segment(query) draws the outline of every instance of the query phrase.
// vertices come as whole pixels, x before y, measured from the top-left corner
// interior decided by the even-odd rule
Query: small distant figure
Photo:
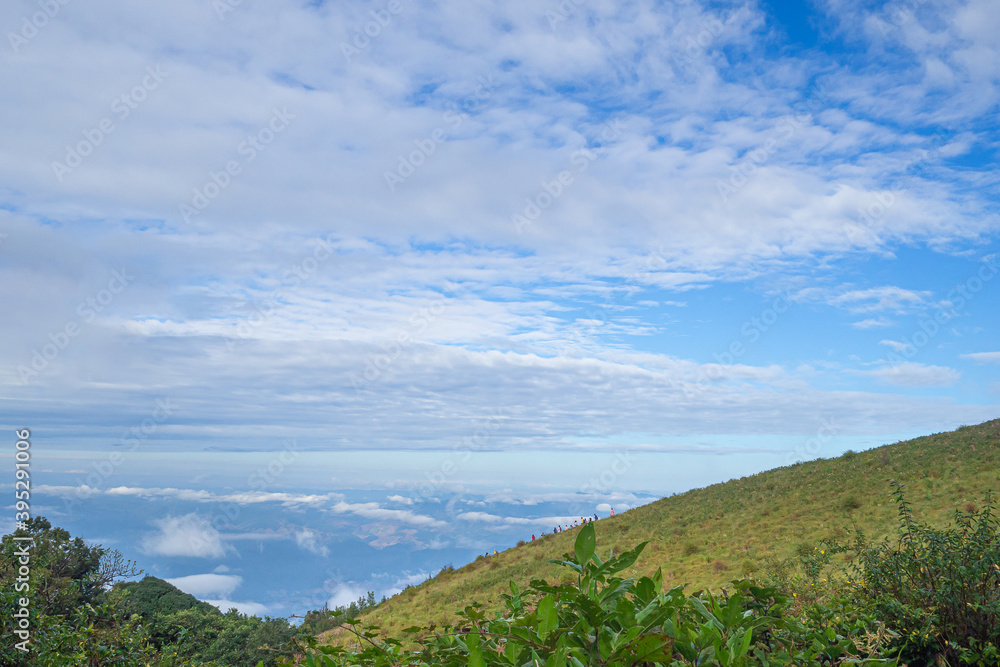
[[[613,507],[610,510],[610,516],[615,516],[615,511]]]
[[[494,551],[494,555],[498,555],[498,552],[495,548]]]
[[[532,534],[531,539],[533,542],[536,539],[534,534]]]
[[[599,520],[599,518],[597,514],[595,512],[593,519],[595,521]]]

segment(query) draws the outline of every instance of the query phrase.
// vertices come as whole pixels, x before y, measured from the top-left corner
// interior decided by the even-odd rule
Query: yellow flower
[[[821,550],[820,552],[821,554],[825,554],[825,550]]]

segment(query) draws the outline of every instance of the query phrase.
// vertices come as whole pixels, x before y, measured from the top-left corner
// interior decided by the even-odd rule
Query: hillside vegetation
[[[845,528],[855,524],[871,536],[889,535],[897,525],[897,509],[890,482],[905,484],[913,512],[932,527],[948,525],[956,510],[975,511],[986,493],[1000,488],[1000,419],[985,423],[829,459],[796,464],[666,498],[595,523],[604,549],[611,545],[618,554],[645,540],[650,543],[625,576],[647,575],[662,567],[664,588],[688,584],[689,590],[706,589],[717,590],[741,576],[779,576],[786,563],[812,551],[823,539],[847,537]],[[366,613],[363,621],[381,626],[388,635],[398,635],[402,629],[415,624],[449,625],[458,619],[457,612],[474,600],[499,608],[512,580],[524,585],[537,578],[567,583],[566,570],[548,562],[572,550],[579,529],[545,537],[453,570],[447,569],[421,585],[409,588]]]

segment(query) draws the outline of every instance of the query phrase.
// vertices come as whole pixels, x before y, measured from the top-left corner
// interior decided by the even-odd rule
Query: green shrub
[[[852,511],[860,508],[862,505],[861,501],[854,495],[849,495],[842,501],[841,506],[844,510],[848,511]]]
[[[856,554],[851,570],[857,585],[857,597],[902,636],[898,642],[903,660],[912,664],[933,664],[940,659],[946,664],[1000,665],[1000,526],[993,497],[988,494],[981,508],[955,512],[954,528],[940,530],[915,521],[901,485],[894,484],[900,525],[895,541],[870,542],[858,530],[853,548]]]

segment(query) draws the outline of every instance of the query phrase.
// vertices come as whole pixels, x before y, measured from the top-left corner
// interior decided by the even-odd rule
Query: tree
[[[25,527],[0,539],[0,609],[4,615],[5,639],[15,636],[15,631],[21,629],[20,620],[13,615],[26,607],[29,637],[25,652],[8,640],[0,648],[0,665],[144,665],[156,656],[148,646],[138,617],[131,617],[108,602],[109,587],[120,580],[138,574],[134,564],[124,559],[119,552],[89,545],[60,528],[54,527],[43,516],[27,520]],[[25,562],[28,573],[24,575],[19,570]]]

